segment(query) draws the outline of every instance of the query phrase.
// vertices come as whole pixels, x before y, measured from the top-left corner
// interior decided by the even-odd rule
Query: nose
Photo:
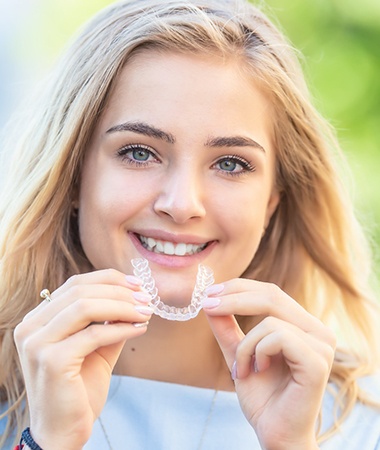
[[[204,217],[206,212],[204,204],[204,187],[200,175],[189,167],[184,167],[183,169],[175,168],[168,171],[162,184],[159,189],[154,205],[154,209],[156,213],[162,216],[170,217],[173,221],[179,224],[184,223],[191,219],[200,218]]]

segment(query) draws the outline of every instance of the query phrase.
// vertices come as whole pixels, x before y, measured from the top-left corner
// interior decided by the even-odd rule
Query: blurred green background
[[[380,0],[374,0],[272,0],[257,2],[279,25],[294,45],[304,55],[303,64],[307,78],[317,106],[337,129],[339,138],[351,166],[354,182],[352,192],[360,219],[373,239],[373,245],[378,255],[380,247],[380,134]],[[12,48],[13,55],[23,60],[26,67],[33,67],[35,71],[30,71],[30,81],[46,71],[74,31],[93,13],[112,2],[108,0],[22,0],[29,6],[29,10],[13,35]],[[377,261],[377,273],[380,274],[380,265]]]

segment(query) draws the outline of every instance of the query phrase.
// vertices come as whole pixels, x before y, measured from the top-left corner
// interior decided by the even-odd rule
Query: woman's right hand
[[[30,425],[33,438],[44,450],[56,449],[75,450],[81,449],[90,437],[94,421],[100,414],[107,397],[112,371],[126,340],[142,335],[146,331],[146,327],[152,311],[148,306],[149,294],[143,294],[137,279],[123,274],[112,269],[73,276],[52,294],[52,302],[43,301],[38,307],[31,311],[15,329],[15,340],[21,363],[27,391],[31,421]]]

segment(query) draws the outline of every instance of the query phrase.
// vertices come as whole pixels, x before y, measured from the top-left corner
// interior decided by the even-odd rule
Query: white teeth
[[[156,253],[162,253],[168,255],[173,255],[180,256],[191,255],[199,252],[205,248],[207,244],[198,245],[192,244],[180,243],[176,244],[172,242],[156,240],[150,237],[139,235],[139,239],[145,248]]]
[[[173,243],[169,242],[165,242],[164,245],[164,253],[168,255],[174,255],[175,250],[174,245]]]
[[[148,246],[152,248],[155,247],[156,243],[157,242],[153,239],[149,237],[148,239],[147,237],[147,239],[141,236],[143,238],[143,242],[145,242],[149,245]]]
[[[187,246],[185,243],[180,243],[176,245],[175,250],[175,254],[178,256],[182,256],[186,254],[186,250]]]

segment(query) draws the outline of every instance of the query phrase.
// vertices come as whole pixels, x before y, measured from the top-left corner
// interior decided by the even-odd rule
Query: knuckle
[[[34,362],[38,360],[39,359],[41,354],[43,353],[39,344],[34,336],[29,336],[24,338],[19,348],[20,352],[24,355],[26,356],[29,361]]]
[[[58,372],[60,372],[61,368],[60,364],[63,362],[62,353],[60,353],[60,358],[57,359],[57,352],[54,346],[50,345],[43,348],[40,351],[35,357],[33,362],[46,374],[52,374]]]
[[[96,344],[101,343],[102,334],[103,330],[102,325],[89,325],[85,330],[85,332],[89,339]]]
[[[277,284],[271,283],[267,283],[267,291],[266,295],[269,303],[268,308],[270,314],[275,312],[277,309],[279,305],[282,292],[278,285]]]
[[[263,329],[267,332],[270,332],[276,330],[278,326],[278,319],[272,316],[267,316],[261,321],[261,325]]]
[[[20,348],[24,345],[23,344],[27,339],[31,332],[29,324],[24,319],[23,321],[16,325],[16,326],[13,331],[13,335],[14,343],[15,341],[17,347]]]
[[[120,281],[120,272],[117,270],[113,268],[109,268],[101,271],[103,275],[103,276],[107,281],[108,282],[112,283]]]
[[[71,276],[70,276],[65,283],[66,287],[71,288],[79,283],[80,280],[82,276],[82,274],[75,274]]]
[[[87,298],[81,297],[77,299],[73,305],[73,307],[75,310],[75,314],[76,314],[81,317],[86,316],[88,315],[91,305],[91,300]]]
[[[83,290],[82,285],[77,284],[73,284],[71,285],[70,285],[67,291],[68,296],[72,297],[73,298],[81,298],[83,294]]]
[[[327,327],[325,327],[326,335],[326,339],[332,351],[335,353],[335,350],[337,346],[337,338],[335,334],[331,328]]]
[[[16,345],[21,343],[24,337],[24,325],[22,322],[17,325],[16,326],[13,332],[13,338],[16,344]]]
[[[236,278],[230,281],[234,284],[233,287],[234,290],[241,291],[245,289],[247,280],[243,278]]]
[[[267,283],[267,292],[268,298],[271,303],[277,303],[281,292],[281,290],[277,284],[271,282],[269,283]]]
[[[313,371],[314,377],[316,383],[320,383],[322,379],[324,382],[328,379],[331,369],[331,363],[325,359],[323,357],[319,365],[317,365]]]
[[[116,269],[112,268],[107,268],[109,269],[105,269],[105,273],[109,275],[111,277],[115,277],[119,275],[119,273]]]
[[[330,368],[334,360],[335,356],[335,347],[331,347],[330,345],[327,345],[325,350],[326,358],[328,362]]]

